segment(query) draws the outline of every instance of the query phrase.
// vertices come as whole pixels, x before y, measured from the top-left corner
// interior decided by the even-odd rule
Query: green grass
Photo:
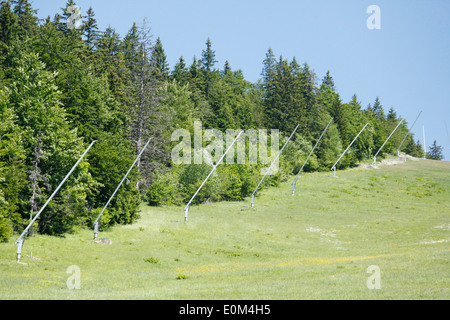
[[[63,238],[35,236],[25,241],[21,265],[15,261],[15,237],[8,243],[0,245],[0,299],[317,299],[450,299],[449,265],[450,229],[450,162],[421,160],[392,166],[382,166],[378,169],[355,169],[337,172],[338,178],[331,177],[332,173],[303,174],[297,183],[296,196],[291,195],[290,180],[277,187],[258,192],[254,209],[250,209],[250,201],[205,204],[191,208],[188,223],[184,224],[184,213],[181,207],[157,208],[142,206],[141,218],[133,225],[115,227],[98,235],[112,240],[112,245],[92,243],[92,230],[83,230]],[[366,284],[369,276],[367,270],[370,265],[379,266],[381,274],[381,289],[369,290]],[[71,291],[66,283],[71,274],[66,273],[68,266],[77,265],[81,273],[81,289]],[[41,260],[28,258],[30,251]]]

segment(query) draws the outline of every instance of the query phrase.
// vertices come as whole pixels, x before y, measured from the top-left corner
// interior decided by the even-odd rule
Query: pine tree
[[[385,120],[385,115],[383,107],[380,102],[379,97],[376,97],[376,99],[374,103],[373,107],[372,107],[375,118],[381,121]]]
[[[397,122],[398,118],[397,114],[394,109],[394,108],[391,107],[389,110],[387,115],[386,118],[387,121],[396,122]]]
[[[355,93],[352,97],[350,104],[353,108],[353,109],[361,111],[361,106],[360,102],[359,102],[356,94]]]
[[[204,92],[207,99],[208,99],[212,85],[213,85],[213,68],[217,60],[215,60],[215,52],[212,48],[212,44],[209,38],[208,38],[206,42],[206,49],[202,51],[201,68],[203,72],[204,82]]]
[[[122,48],[124,55],[125,63],[127,68],[134,72],[137,67],[136,61],[140,58],[138,57],[139,51],[139,32],[136,22],[132,26],[126,35],[123,40]]]
[[[441,160],[444,158],[443,153],[443,147],[438,145],[437,144],[437,143],[435,139],[433,143],[429,148],[430,152],[427,152],[426,157],[428,159],[437,160]]]
[[[263,80],[267,87],[266,88],[266,92],[271,86],[271,81],[273,80],[275,69],[276,61],[275,56],[271,48],[269,48],[266,54],[266,57],[263,62],[263,70],[261,74],[263,78]]]
[[[325,76],[322,81],[321,87],[321,91],[322,90],[326,87],[330,89],[331,91],[335,92],[335,86],[334,81],[331,75],[330,76],[330,71],[328,70]]]
[[[224,67],[222,73],[221,71],[221,76],[224,76],[230,73],[231,71],[232,73],[232,70],[230,66],[228,59],[227,61],[225,61]]]
[[[415,142],[413,137],[409,136],[405,142],[402,151],[411,156],[419,158],[423,158],[424,156],[424,151],[420,141]]]
[[[348,104],[344,104],[345,109],[346,108],[350,126],[349,130],[349,134],[352,140],[358,134],[361,129],[361,126],[368,122],[365,115],[363,110],[361,109],[361,105],[357,98],[356,94],[354,94],[351,100]],[[368,126],[362,133],[354,143],[354,147],[357,160],[368,159],[371,157],[374,146],[373,137],[372,126]]]
[[[98,39],[96,42],[96,49],[92,65],[95,71],[98,76],[104,75],[108,78],[109,88],[118,100],[122,102],[126,99],[125,92],[126,88],[130,81],[130,74],[127,69],[126,55],[123,47],[124,45],[120,39],[120,35],[113,28],[108,27]]]
[[[263,85],[264,93],[264,105],[267,122],[267,124],[282,131],[286,134],[290,134],[299,123],[302,131],[306,126],[306,122],[307,105],[304,94],[305,92],[303,86],[306,84],[304,76],[295,60],[290,63],[281,56],[273,67],[272,53],[270,49],[264,62],[263,76],[265,80]]]
[[[171,74],[172,79],[176,80],[179,83],[183,85],[187,83],[189,80],[189,72],[186,66],[185,59],[181,56],[176,64],[175,63],[174,69]]]
[[[202,69],[202,61],[199,59],[194,55],[191,65],[189,67],[189,82],[191,85],[191,87],[195,88],[194,91],[198,91],[198,94],[201,94],[203,99],[206,100],[207,98],[205,94],[205,78]]]
[[[92,8],[93,7],[90,7],[87,12],[86,20],[84,22],[83,20],[82,28],[83,34],[85,38],[85,42],[90,50],[94,50],[97,41],[99,36],[99,34],[97,22],[95,18],[95,14]]]
[[[202,60],[201,58],[202,65],[202,69],[203,69],[207,72],[211,72],[217,60],[215,60],[215,52],[212,48],[212,44],[209,38],[208,38],[206,42],[206,49],[202,51]]]
[[[251,103],[248,98],[246,93],[251,87],[249,83],[245,81],[242,70],[232,71],[229,63],[225,63],[225,68],[220,77],[215,80],[214,85],[210,93],[209,102],[214,113],[214,116],[210,120],[209,126],[222,130],[239,128],[243,129],[250,128],[253,123],[251,108]]]
[[[167,81],[169,77],[169,68],[163,46],[160,38],[158,37],[155,44],[152,54],[151,60],[153,67],[153,75],[157,80],[162,81]]]
[[[374,114],[372,105],[369,103],[367,107],[363,111],[363,112],[367,117],[374,118]]]
[[[2,53],[0,56],[0,62],[13,42],[18,36],[18,30],[19,30],[17,22],[18,18],[16,14],[12,12],[11,7],[9,1],[2,1],[0,5],[1,5],[0,10],[0,53]]]
[[[109,58],[109,59],[113,59],[121,50],[121,43],[120,36],[114,28],[108,27],[98,40],[97,45],[97,51],[105,56],[105,60]]]
[[[31,33],[35,32],[37,27],[37,23],[38,19],[36,15],[37,14],[37,10],[32,9],[32,5],[30,4],[28,0],[16,0],[16,1],[11,2],[15,4],[14,11],[18,18],[18,22],[20,29],[19,33],[22,37],[31,35]]]
[[[202,61],[200,60],[194,55],[191,66],[190,65],[186,75],[186,78],[189,84],[189,90],[192,94],[191,95],[191,99],[194,104],[195,115],[197,119],[202,120],[206,128],[209,128],[210,119],[214,119],[215,115],[205,94],[205,78],[202,69]]]
[[[314,123],[311,128],[311,119],[314,121],[319,119],[315,117],[311,118],[311,114],[316,111],[318,103],[317,99],[316,76],[307,63],[305,63],[297,69],[299,70],[295,73],[295,77],[299,80],[297,85],[300,91],[303,105],[300,111],[300,118],[299,122],[301,125],[300,130],[303,134],[304,138],[312,135],[311,134],[314,130]],[[322,118],[328,119],[329,114],[325,113]],[[316,128],[318,132],[316,133],[322,132],[322,129]],[[325,124],[329,121],[324,120]],[[319,126],[322,128],[324,126]]]
[[[350,127],[348,110],[341,101],[339,94],[335,90],[335,86],[334,81],[328,70],[325,76],[322,81],[319,91],[319,101],[323,104],[330,115],[334,119],[333,121],[337,126],[340,134],[341,140],[343,145],[348,145],[352,140]],[[349,159],[348,157],[345,159]]]

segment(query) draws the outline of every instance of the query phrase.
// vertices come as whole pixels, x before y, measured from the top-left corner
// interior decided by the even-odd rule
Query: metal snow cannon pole
[[[62,186],[82,160],[94,144],[97,141],[93,141],[69,172],[65,177],[63,180],[55,190],[32,220],[29,224],[16,241],[15,244],[18,245],[17,252],[17,262],[20,262],[20,259],[23,246],[23,239],[33,224],[37,219]]]

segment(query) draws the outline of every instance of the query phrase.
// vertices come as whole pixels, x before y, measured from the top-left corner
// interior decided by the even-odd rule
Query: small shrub
[[[144,261],[152,264],[159,264],[159,259],[153,257],[149,257],[149,258],[144,259]]]

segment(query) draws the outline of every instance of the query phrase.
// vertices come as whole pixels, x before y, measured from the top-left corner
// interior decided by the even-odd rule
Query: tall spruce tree
[[[181,56],[178,61],[175,65],[173,70],[171,74],[172,79],[176,80],[179,83],[183,85],[186,84],[189,80],[189,76],[185,61],[183,57]]]
[[[204,94],[208,100],[210,94],[211,88],[213,84],[214,79],[213,78],[213,71],[214,66],[217,61],[215,58],[215,52],[212,48],[212,44],[210,39],[208,38],[206,42],[206,49],[202,51],[201,65],[201,69],[203,73],[204,81]]]
[[[157,80],[162,81],[167,81],[169,77],[169,68],[166,55],[160,38],[158,37],[155,44],[152,54],[151,59],[151,61],[153,65],[153,75]]]
[[[335,90],[336,90],[334,81],[331,75],[329,70],[328,70],[325,76],[322,81],[321,87],[321,91],[322,90],[326,87],[330,89],[331,91],[335,92]]]
[[[444,158],[443,153],[443,147],[437,144],[436,140],[435,139],[433,143],[429,148],[430,152],[427,152],[426,157],[428,159],[437,160],[441,160]]]
[[[372,107],[375,118],[381,121],[385,120],[385,116],[384,109],[380,101],[379,97],[376,97],[373,107]]]
[[[32,6],[28,0],[17,0],[12,2],[14,5],[14,13],[18,16],[19,33],[21,37],[29,36],[33,33],[36,32],[38,19],[37,15],[37,10],[33,9]]]
[[[337,124],[343,145],[349,145],[353,138],[351,135],[348,111],[342,103],[338,93],[336,91],[334,81],[328,70],[325,76],[322,81],[319,91],[319,99],[324,105],[336,124]],[[348,157],[345,159],[349,159]]]
[[[361,105],[357,98],[356,94],[354,94],[350,102],[343,105],[349,118],[349,135],[353,140],[361,129],[368,121],[366,117],[361,108]],[[370,159],[374,149],[373,134],[373,130],[372,126],[368,126],[362,133],[354,143],[355,148],[354,149],[356,157],[359,161],[363,159]]]
[[[275,69],[276,60],[272,49],[270,47],[266,53],[266,57],[263,62],[263,69],[261,74],[263,78],[264,83],[266,87],[266,91],[270,89],[271,84],[271,80],[273,80]]]
[[[11,10],[11,6],[9,1],[2,1],[0,4],[1,5],[0,10],[0,62],[4,61],[4,57],[8,51],[9,47],[11,46],[13,42],[18,36],[18,32],[19,28],[17,23],[18,19],[17,15]]]
[[[273,54],[270,49],[263,63],[264,93],[264,106],[267,120],[267,124],[282,131],[288,135],[293,131],[297,124],[303,124],[302,129],[306,127],[306,102],[303,93],[303,89],[304,81],[299,66],[296,62],[295,59],[290,63],[281,56],[274,66]]]
[[[82,29],[86,44],[91,51],[94,50],[97,41],[99,36],[99,31],[97,22],[95,18],[95,13],[92,8],[93,7],[90,7],[87,12],[86,19],[82,24]]]

